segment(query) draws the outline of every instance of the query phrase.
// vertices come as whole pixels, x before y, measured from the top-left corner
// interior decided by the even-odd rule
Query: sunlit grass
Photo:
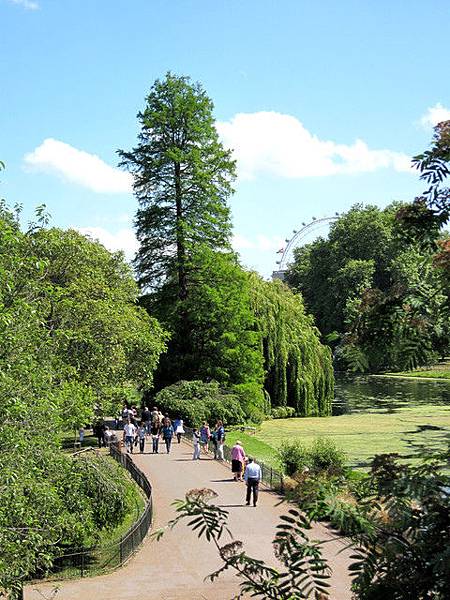
[[[276,451],[283,441],[299,440],[308,445],[317,437],[329,437],[347,454],[348,465],[354,468],[367,468],[375,454],[384,453],[397,453],[409,461],[414,460],[434,450],[445,449],[450,442],[450,407],[429,405],[415,407],[406,407],[398,409],[394,412],[359,413],[323,418],[309,418],[277,419],[265,421],[254,435],[237,432],[230,432],[227,437],[227,444],[232,445],[236,439],[241,439],[247,454],[253,455],[272,466],[278,467],[277,455]]]

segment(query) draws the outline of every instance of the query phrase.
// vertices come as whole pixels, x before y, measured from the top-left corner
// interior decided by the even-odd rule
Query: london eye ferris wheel
[[[337,220],[339,215],[336,212],[335,216],[318,218],[312,217],[311,223],[301,223],[301,228],[297,230],[293,230],[293,236],[285,240],[286,245],[277,252],[281,254],[281,258],[276,261],[277,266],[272,275],[272,279],[279,279],[284,280],[288,267],[294,257],[294,250],[315,238],[319,232],[324,232],[328,230],[331,223]]]

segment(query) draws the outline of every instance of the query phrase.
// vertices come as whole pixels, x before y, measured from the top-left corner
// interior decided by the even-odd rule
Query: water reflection
[[[400,408],[430,404],[435,405],[445,405],[450,406],[450,382],[442,381],[407,379],[392,377],[366,376],[360,376],[341,374],[337,374],[335,382],[335,399],[333,403],[333,415],[339,415],[362,411],[374,413],[378,412],[389,413],[394,413]]]

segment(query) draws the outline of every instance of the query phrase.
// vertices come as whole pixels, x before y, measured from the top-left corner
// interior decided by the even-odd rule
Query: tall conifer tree
[[[179,300],[187,299],[189,285],[189,260],[196,245],[202,243],[214,250],[229,248],[231,225],[227,200],[233,190],[231,184],[235,176],[235,164],[229,151],[223,148],[214,125],[213,104],[199,83],[192,83],[190,79],[168,73],[165,79],[154,83],[146,100],[146,108],[137,115],[141,126],[137,146],[130,151],[119,151],[121,162],[134,176],[134,192],[140,202],[135,221],[140,248],[135,260],[141,286],[148,289],[158,289],[169,277],[176,276]]]

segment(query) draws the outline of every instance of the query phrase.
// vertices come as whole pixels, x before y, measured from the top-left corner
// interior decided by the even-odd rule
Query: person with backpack
[[[164,420],[162,430],[162,436],[166,446],[167,453],[170,453],[171,444],[174,433],[174,430],[170,420],[167,416]]]
[[[151,414],[148,408],[149,407],[144,407],[144,410],[142,411],[142,415],[141,417],[145,427],[148,434],[150,434],[151,424]]]

